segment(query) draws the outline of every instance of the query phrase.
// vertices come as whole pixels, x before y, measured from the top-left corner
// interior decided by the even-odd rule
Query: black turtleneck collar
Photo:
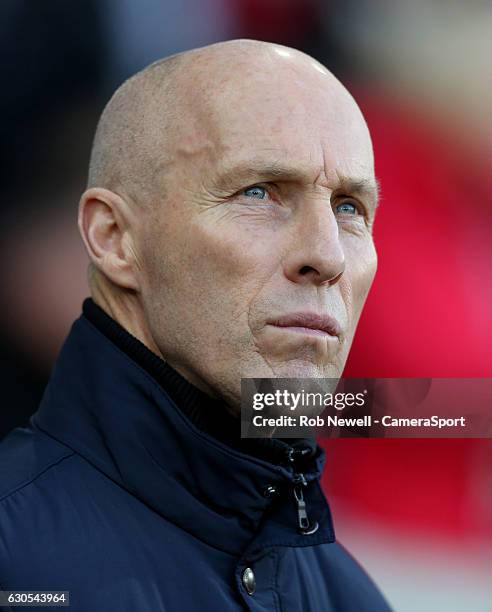
[[[83,314],[94,326],[157,381],[178,407],[193,423],[197,428],[236,449],[274,463],[283,463],[287,458],[289,448],[294,447],[302,450],[307,461],[316,454],[317,446],[315,439],[306,438],[286,439],[269,438],[241,439],[240,434],[240,419],[232,415],[223,401],[212,398],[187,381],[184,377],[126,330],[91,299],[87,298],[83,304]]]

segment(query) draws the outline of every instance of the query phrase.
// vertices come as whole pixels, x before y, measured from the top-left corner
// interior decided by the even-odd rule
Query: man
[[[1,445],[0,583],[4,590],[69,590],[72,609],[90,611],[245,610],[340,611],[387,610],[387,604],[364,571],[335,539],[329,508],[319,485],[325,454],[311,439],[240,439],[240,377],[340,377],[360,314],[377,266],[372,234],[377,195],[370,136],[359,109],[346,89],[319,63],[294,49],[253,41],[232,41],[188,52],[154,64],[121,85],[103,112],[94,141],[87,189],[80,201],[79,227],[90,257],[90,298],[69,334],[39,408],[27,427],[15,430]]]

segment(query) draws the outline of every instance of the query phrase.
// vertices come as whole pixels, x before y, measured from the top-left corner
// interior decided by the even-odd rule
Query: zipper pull
[[[319,526],[318,522],[316,520],[312,525],[307,515],[306,504],[303,495],[302,486],[306,486],[307,483],[303,474],[296,474],[294,480],[294,497],[297,505],[298,525],[298,531],[303,535],[310,535],[316,532]]]
[[[294,487],[294,496],[297,504],[298,522],[298,527],[300,532],[304,533],[305,530],[309,528],[310,522],[306,510],[306,504],[303,497],[302,489]]]

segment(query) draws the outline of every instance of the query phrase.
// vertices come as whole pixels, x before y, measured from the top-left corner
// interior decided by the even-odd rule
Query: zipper
[[[295,472],[293,476],[293,492],[297,513],[297,530],[303,535],[310,535],[314,533],[318,530],[319,525],[317,521],[311,522],[308,516],[306,504],[303,493],[303,488],[308,484],[303,473],[299,473]],[[310,452],[308,449],[298,449],[288,448],[288,462],[294,465],[297,457],[301,457]]]

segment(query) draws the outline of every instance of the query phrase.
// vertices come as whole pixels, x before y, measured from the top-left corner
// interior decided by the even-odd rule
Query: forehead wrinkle
[[[311,173],[305,168],[275,160],[252,158],[254,159],[244,161],[226,166],[218,172],[215,182],[218,186],[226,186],[250,180],[268,180],[272,179],[281,180],[287,182],[300,182],[307,181]]]

